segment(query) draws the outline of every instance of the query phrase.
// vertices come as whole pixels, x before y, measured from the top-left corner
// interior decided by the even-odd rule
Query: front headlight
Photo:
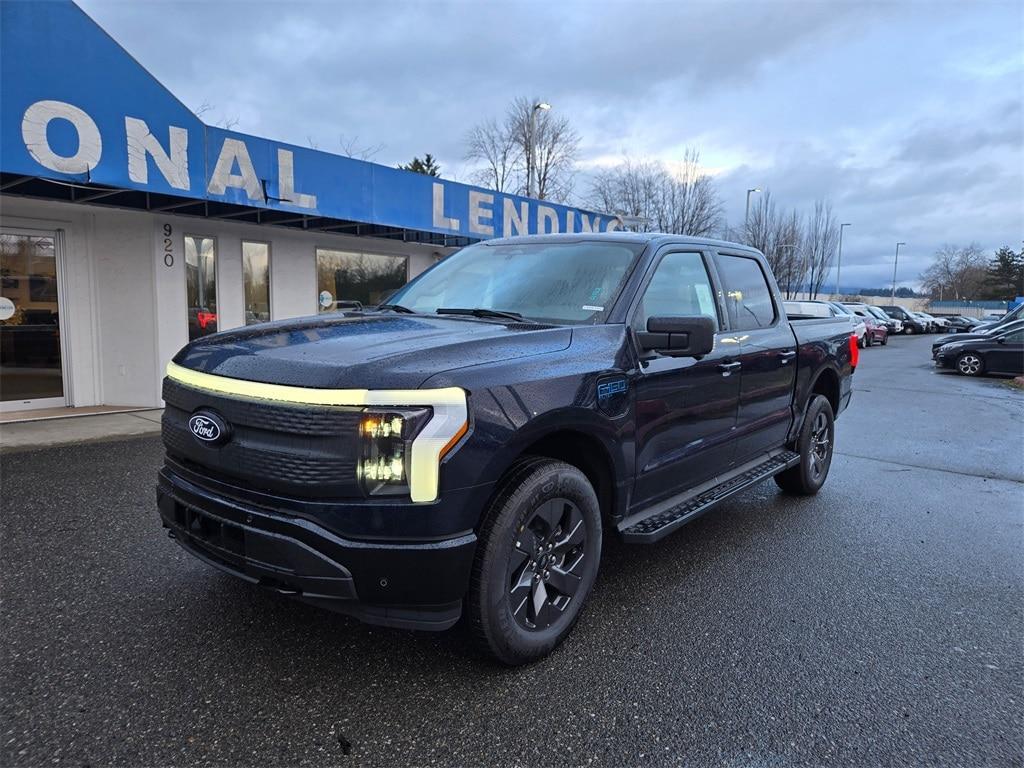
[[[410,479],[412,472],[412,441],[430,419],[432,412],[430,408],[366,408],[360,421],[359,436],[359,457],[357,465],[357,477],[366,495],[394,495],[410,493]]]

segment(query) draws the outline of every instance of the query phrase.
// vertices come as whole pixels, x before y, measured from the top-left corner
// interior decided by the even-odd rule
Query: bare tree
[[[945,244],[936,251],[933,263],[920,274],[923,289],[934,298],[940,299],[945,298],[966,299],[975,297],[981,289],[985,281],[987,260],[980,246],[976,242],[966,246],[957,246]]]
[[[344,134],[338,135],[342,154],[348,157],[366,161],[370,160],[385,148],[385,144],[369,145],[360,145],[358,135],[350,137]]]
[[[210,124],[228,131],[234,130],[240,122],[238,116],[230,118],[220,118],[213,120]],[[207,114],[211,114],[215,111],[215,107],[207,101],[204,101],[193,111],[196,117],[201,118]]]
[[[822,199],[815,201],[814,211],[808,221],[804,239],[804,246],[807,262],[807,278],[812,299],[816,299],[829,272],[837,251],[839,232],[838,223],[832,211],[831,201]]]
[[[466,159],[482,164],[471,176],[480,183],[502,191],[526,194],[527,180],[531,173],[536,182],[534,197],[563,203],[572,195],[580,138],[567,117],[548,110],[533,110],[538,100],[519,97],[510,104],[503,121],[491,118],[474,127],[467,135]]]
[[[521,150],[504,124],[500,124],[492,118],[472,128],[467,135],[465,159],[482,165],[469,176],[475,183],[501,192],[516,191],[518,169],[521,161]]]
[[[700,169],[698,151],[687,149],[682,160],[671,169],[656,161],[638,161],[627,157],[617,166],[599,171],[592,182],[588,204],[595,209],[636,218],[641,221],[635,228],[645,231],[657,231],[707,237],[719,229],[722,219],[722,206],[713,178]]]
[[[617,166],[597,172],[592,183],[587,205],[593,209],[620,215],[637,220],[634,228],[640,231],[658,231],[662,223],[660,191],[665,175],[664,169],[656,162],[638,161],[627,157]]]
[[[764,254],[786,298],[793,298],[801,289],[807,269],[806,249],[803,239],[803,221],[799,213],[794,209],[787,213],[780,213],[770,189],[766,189],[751,208],[749,220],[744,233],[740,233],[740,239]]]

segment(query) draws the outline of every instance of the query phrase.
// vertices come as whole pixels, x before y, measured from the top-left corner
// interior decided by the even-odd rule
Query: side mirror
[[[657,351],[665,355],[681,357],[699,357],[710,353],[714,346],[715,322],[708,316],[662,316],[648,318],[646,332],[638,333],[640,345],[645,350]]]

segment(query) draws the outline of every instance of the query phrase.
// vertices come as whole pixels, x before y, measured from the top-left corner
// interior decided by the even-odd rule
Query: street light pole
[[[533,197],[533,185],[534,169],[536,160],[535,147],[536,121],[536,114],[538,110],[547,110],[551,109],[551,105],[544,102],[534,103],[531,109],[529,126],[528,147],[527,191],[527,197]]]
[[[744,236],[749,239],[749,222],[750,200],[751,193],[762,191],[760,188],[747,189],[746,198],[746,206],[745,221]]]
[[[843,235],[843,229],[852,225],[849,223],[842,223],[840,229],[838,249],[836,283],[835,295],[839,297],[839,289],[841,266]]]
[[[899,249],[907,243],[899,241],[896,245],[896,251],[894,263],[894,270],[892,288],[891,297],[893,302],[895,301],[896,283]]]

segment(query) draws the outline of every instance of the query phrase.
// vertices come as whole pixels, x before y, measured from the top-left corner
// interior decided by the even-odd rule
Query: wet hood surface
[[[572,337],[569,329],[425,315],[380,314],[363,317],[334,316],[296,319],[226,332],[192,342],[178,353],[173,361],[188,368],[242,380],[315,388],[362,389],[415,389],[433,374],[469,366],[547,353],[567,348]]]

